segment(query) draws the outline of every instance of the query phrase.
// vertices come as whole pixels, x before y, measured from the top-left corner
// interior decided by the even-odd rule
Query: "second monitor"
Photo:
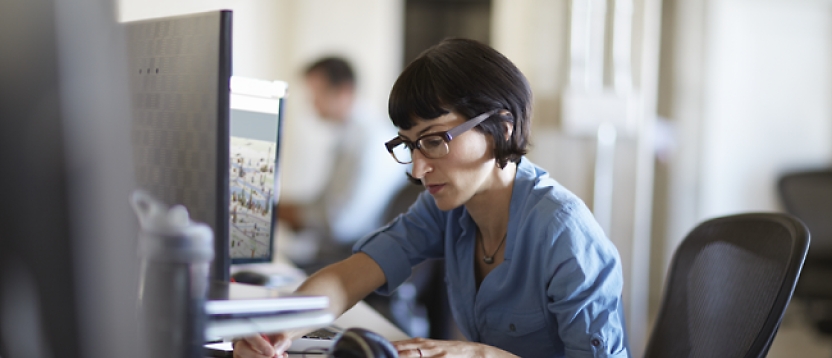
[[[279,158],[283,100],[286,92],[286,83],[265,81],[236,77],[231,77],[229,179],[229,253],[232,264],[262,262],[270,262],[273,258],[275,241],[277,200],[279,187]]]

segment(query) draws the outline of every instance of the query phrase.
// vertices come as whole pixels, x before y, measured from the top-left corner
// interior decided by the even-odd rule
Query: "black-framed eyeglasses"
[[[413,142],[399,136],[385,143],[386,148],[396,161],[402,164],[407,164],[412,163],[412,153],[417,148],[426,157],[432,159],[437,159],[449,154],[449,143],[452,139],[473,128],[497,112],[498,108],[477,116],[447,131],[428,134],[420,137]]]

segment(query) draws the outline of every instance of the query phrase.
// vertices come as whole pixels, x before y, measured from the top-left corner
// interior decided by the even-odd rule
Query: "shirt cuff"
[[[355,244],[353,248],[353,253],[362,252],[368,255],[381,267],[387,282],[376,290],[378,294],[389,295],[411,275],[411,267],[409,258],[401,246],[392,240],[384,240],[379,237],[383,235],[380,230],[366,237]]]
[[[631,358],[626,349],[625,349],[617,353],[607,353],[598,349],[593,352],[581,351],[566,349],[565,352],[566,357],[575,358]]]

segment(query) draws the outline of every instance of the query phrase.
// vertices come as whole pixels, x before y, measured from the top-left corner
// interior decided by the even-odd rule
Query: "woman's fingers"
[[[239,341],[235,347],[235,357],[238,350],[247,355],[241,355],[240,358],[258,357],[256,358],[266,357],[271,358],[275,356],[275,349],[269,340],[263,336],[252,336],[250,337],[246,337]],[[238,348],[238,345],[245,345],[243,346]],[[253,353],[254,355],[248,354]]]
[[[424,344],[429,340],[422,338],[413,338],[411,339],[391,342],[396,348],[409,349],[414,349]]]
[[[398,350],[398,356],[402,358],[421,357],[429,357],[419,348],[414,348],[412,349]]]
[[[477,343],[456,341],[435,340],[420,338],[410,340],[393,342],[394,347],[397,349],[400,357],[411,358],[443,357],[450,358],[480,356],[484,356],[485,352],[482,349],[482,345]]]
[[[274,348],[276,352],[279,352],[285,355],[292,342],[288,334],[282,333],[278,333],[280,334],[276,334],[268,336],[269,341]]]
[[[422,338],[417,338],[403,341],[392,342],[394,346],[397,350],[400,357],[430,357],[426,353],[427,348],[425,344],[427,341]]]

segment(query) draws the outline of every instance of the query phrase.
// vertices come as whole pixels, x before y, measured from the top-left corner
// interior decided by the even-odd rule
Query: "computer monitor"
[[[232,15],[229,10],[129,22],[125,23],[128,39],[128,58],[133,112],[132,139],[134,168],[137,186],[169,205],[180,204],[187,208],[193,220],[205,223],[213,229],[215,236],[215,256],[210,273],[215,280],[228,281],[230,260],[229,253],[229,135]]]
[[[279,169],[280,138],[284,100],[288,84],[280,81],[267,81],[234,76],[231,80],[229,180],[230,187],[229,228],[229,251],[232,264],[270,262],[273,258],[276,234]]]

